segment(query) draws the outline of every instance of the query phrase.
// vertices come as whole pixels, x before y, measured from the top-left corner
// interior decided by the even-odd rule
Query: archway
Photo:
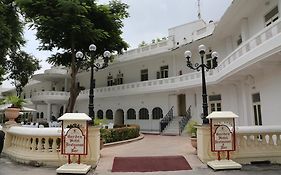
[[[124,125],[124,111],[122,109],[118,109],[115,113],[114,122],[115,125]]]

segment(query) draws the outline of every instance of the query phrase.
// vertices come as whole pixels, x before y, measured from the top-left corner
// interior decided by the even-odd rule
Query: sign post
[[[87,121],[92,119],[89,116],[83,113],[65,113],[64,115],[57,119],[62,121],[61,144],[61,154],[64,155],[68,156],[68,162],[60,167],[55,171],[58,173],[64,173],[83,174],[87,174],[91,167],[90,165],[81,164],[81,155],[87,155],[88,151],[88,126]]]
[[[230,169],[241,169],[241,165],[235,162],[230,159],[230,151],[234,151],[236,150],[236,146],[235,123],[235,118],[239,117],[235,114],[229,111],[222,111],[220,112],[213,112],[206,118],[210,119],[210,123],[211,145],[211,151],[217,153],[217,160],[207,162],[207,165],[211,167],[211,168],[215,170]],[[226,157],[222,157],[222,153],[226,153]]]

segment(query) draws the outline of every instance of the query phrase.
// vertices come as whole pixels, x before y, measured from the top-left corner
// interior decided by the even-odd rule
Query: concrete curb
[[[127,140],[120,141],[116,142],[108,143],[104,144],[104,147],[108,147],[118,145],[127,143],[140,140],[144,138],[144,134],[141,134],[141,132],[139,137]]]

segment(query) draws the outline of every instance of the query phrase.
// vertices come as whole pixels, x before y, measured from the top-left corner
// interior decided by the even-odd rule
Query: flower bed
[[[103,139],[104,143],[108,143],[120,141],[126,140],[138,137],[139,135],[140,127],[137,125],[125,125],[122,127],[119,126],[119,127],[111,129],[100,129],[101,138]]]

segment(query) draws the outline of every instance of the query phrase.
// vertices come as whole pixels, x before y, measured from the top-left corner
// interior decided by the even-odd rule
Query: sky
[[[139,44],[143,41],[150,43],[153,39],[167,37],[168,35],[168,29],[176,26],[191,22],[198,19],[198,5],[197,0],[120,0],[130,6],[128,10],[130,17],[124,20],[123,34],[122,35],[123,39],[130,45],[130,49],[137,48]],[[221,17],[227,8],[231,3],[232,0],[200,0],[201,18],[207,22],[211,20],[218,21]],[[24,31],[24,36],[27,42],[23,49],[28,53],[33,55],[40,60],[41,69],[35,73],[43,73],[45,70],[50,68],[52,66],[44,61],[53,53],[48,51],[40,51],[37,49],[39,45],[39,41],[37,40],[35,35],[36,31],[30,30],[26,27]],[[11,87],[9,80],[3,83],[3,87]],[[97,0],[97,2],[101,4],[110,2],[107,0]]]

